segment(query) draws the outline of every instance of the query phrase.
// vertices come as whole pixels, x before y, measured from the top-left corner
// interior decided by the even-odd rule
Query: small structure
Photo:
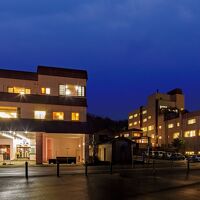
[[[129,139],[124,137],[116,137],[108,142],[104,143],[98,145],[98,159],[101,161],[107,161],[111,162],[111,161],[115,164],[127,164],[132,162],[132,158],[134,149],[137,148],[136,145],[136,143]]]

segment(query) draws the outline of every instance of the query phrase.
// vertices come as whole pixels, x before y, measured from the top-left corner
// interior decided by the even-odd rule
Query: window
[[[196,119],[195,118],[193,119],[189,119],[188,121],[188,125],[195,124],[196,123]]]
[[[147,127],[143,127],[142,129],[144,132],[147,131]]]
[[[12,93],[27,94],[31,94],[31,90],[29,88],[15,87],[8,87],[8,93]]]
[[[147,114],[147,110],[143,110],[142,113],[143,114]]]
[[[85,87],[83,86],[65,85],[59,85],[59,95],[70,96],[80,96],[84,97],[85,95]]]
[[[151,119],[152,117],[153,116],[148,116],[148,119]]]
[[[137,120],[135,123],[134,121],[134,125],[137,125]]]
[[[194,151],[186,151],[185,154],[188,155],[194,155]]]
[[[172,124],[168,124],[168,127],[169,129],[174,127],[174,124],[170,123]]]
[[[162,138],[162,136],[159,136],[160,141]]]
[[[46,117],[46,111],[34,111],[34,118],[37,119],[45,119]]]
[[[124,137],[129,137],[129,134],[124,134]]]
[[[144,117],[143,122],[147,122],[147,118],[145,118]]]
[[[129,127],[130,127],[134,124],[131,123],[129,123]]]
[[[179,121],[178,123],[177,121],[177,127],[181,126],[180,125]]]
[[[133,136],[136,137],[140,137],[141,136],[140,133],[134,133]]]
[[[134,118],[135,118],[139,115],[137,114],[138,113],[134,114]]]
[[[79,121],[80,120],[80,116],[79,113],[75,112],[72,112],[71,116],[71,120],[74,121]]]
[[[186,137],[192,137],[196,136],[196,131],[194,130],[189,130],[191,131],[186,131],[184,135]]]
[[[159,129],[162,129],[162,126],[160,124]]]
[[[153,138],[154,140],[155,136],[154,133],[153,135],[152,133],[151,138]]]
[[[133,115],[131,115],[130,114],[129,119],[133,119]]]
[[[17,118],[18,116],[17,111],[17,107],[0,107],[0,118],[8,118],[6,119],[11,118]]]
[[[179,138],[180,134],[179,132],[175,132],[174,134],[173,132],[173,139]]]
[[[64,120],[64,112],[53,112],[53,120]]]
[[[48,94],[49,96],[50,92],[50,88],[41,88],[41,93],[44,94]]]
[[[152,125],[147,127],[149,128],[148,129],[149,131],[154,130],[154,126]]]

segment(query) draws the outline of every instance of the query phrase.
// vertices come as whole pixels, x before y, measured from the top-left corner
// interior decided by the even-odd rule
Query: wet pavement
[[[137,169],[135,170],[122,170],[111,175],[110,173],[88,174],[87,177],[82,174],[66,175],[61,175],[61,177],[51,176],[31,177],[27,180],[22,177],[16,177],[12,178],[4,177],[0,177],[0,199],[3,200],[19,199],[50,200],[58,199],[83,200],[87,199],[92,200],[126,199],[149,200],[153,200],[160,199],[164,200],[177,199],[186,200],[190,199],[194,200],[199,199],[200,191],[200,170],[191,170],[188,175],[185,170],[172,169],[156,171],[156,174],[154,171],[145,169]]]

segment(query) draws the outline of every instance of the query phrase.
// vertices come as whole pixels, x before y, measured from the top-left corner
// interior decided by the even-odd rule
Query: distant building
[[[86,119],[87,107],[86,90],[87,76],[87,72],[83,70],[78,70],[52,67],[38,66],[37,72],[30,72],[0,69],[0,160],[34,160],[38,163],[48,162],[49,159],[55,159],[58,157],[69,157],[74,159],[74,162],[81,163],[86,161],[89,155],[88,134]]]
[[[184,95],[181,89],[175,89],[165,94],[161,93],[157,91],[157,92],[148,97],[148,101],[146,106],[142,106],[130,113],[128,118],[129,125],[129,129],[137,128],[143,130],[143,136],[146,136],[150,138],[152,147],[155,148],[159,147],[166,149],[170,147],[174,139],[177,138],[183,139],[185,141],[184,154],[200,154],[200,111],[190,112],[185,112],[184,101]]]
[[[130,113],[129,112],[128,123],[129,129],[135,128],[144,130],[143,131],[143,136],[146,136],[151,137],[151,142],[153,147],[158,147],[166,144],[165,135],[165,119],[170,118],[174,118],[178,116],[179,116],[180,111],[184,110],[184,96],[181,89],[175,89],[171,91],[165,94],[158,92],[158,91],[148,97],[147,105],[146,106],[142,106],[139,108]]]

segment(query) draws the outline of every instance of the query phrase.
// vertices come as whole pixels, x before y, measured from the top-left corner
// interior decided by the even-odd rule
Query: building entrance
[[[16,155],[17,155],[17,159],[29,159],[30,157],[30,147],[26,146],[17,146],[17,150]]]

